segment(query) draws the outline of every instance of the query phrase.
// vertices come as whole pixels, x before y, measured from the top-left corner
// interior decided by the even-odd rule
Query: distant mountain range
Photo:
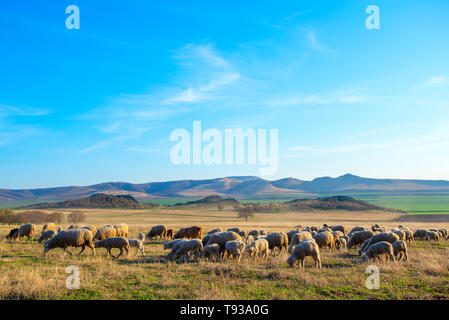
[[[38,202],[49,201],[60,201],[80,198],[99,193],[115,195],[130,195],[139,200],[149,200],[157,198],[166,198],[181,197],[200,198],[211,195],[216,195],[239,198],[258,195],[291,194],[309,196],[316,196],[322,194],[333,194],[353,192],[383,192],[387,193],[398,192],[449,192],[449,181],[441,180],[415,180],[393,179],[379,179],[365,178],[349,174],[347,174],[336,178],[328,177],[322,177],[309,181],[300,180],[295,178],[286,178],[272,181],[253,176],[239,176],[200,180],[183,180],[163,182],[154,182],[139,184],[135,184],[123,182],[110,182],[87,186],[75,186],[48,188],[11,190],[7,189],[0,189],[0,202],[15,201],[34,201]]]

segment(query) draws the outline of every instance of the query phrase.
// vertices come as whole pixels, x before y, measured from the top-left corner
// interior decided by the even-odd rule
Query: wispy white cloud
[[[439,76],[434,76],[429,78],[423,85],[425,87],[433,87],[444,86],[448,86],[449,84],[449,78],[446,76],[441,75]]]
[[[330,53],[335,52],[335,50],[331,49],[330,49],[320,42],[317,38],[315,30],[311,29],[312,30],[305,30],[304,33],[306,40],[307,38],[308,43],[313,50],[321,52]]]
[[[364,94],[357,93],[352,90],[347,90],[345,91],[333,91],[329,93],[309,94],[284,95],[279,97],[273,98],[267,101],[268,104],[272,106],[286,106],[309,105],[339,104],[349,104],[366,102],[372,99]]]

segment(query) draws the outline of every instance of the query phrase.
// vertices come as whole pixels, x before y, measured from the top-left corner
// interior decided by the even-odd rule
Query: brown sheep
[[[176,239],[182,238],[193,239],[198,238],[196,239],[201,239],[202,237],[202,228],[199,226],[191,226],[193,227],[182,228],[175,234],[173,238]]]
[[[170,240],[172,240],[174,236],[174,231],[171,227],[170,229],[167,229],[166,234],[166,238]]]

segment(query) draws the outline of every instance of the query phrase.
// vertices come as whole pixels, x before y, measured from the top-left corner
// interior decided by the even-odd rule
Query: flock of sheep
[[[407,227],[402,226],[389,230],[376,224],[369,229],[361,226],[354,227],[348,232],[343,225],[329,226],[325,224],[320,228],[315,226],[299,227],[288,232],[273,232],[268,234],[263,230],[253,230],[247,233],[239,228],[231,228],[225,231],[218,228],[211,230],[203,237],[202,227],[196,226],[182,228],[175,232],[163,225],[154,226],[146,235],[139,233],[139,239],[128,239],[128,225],[124,223],[116,225],[107,225],[97,230],[94,226],[82,226],[73,225],[66,229],[57,229],[54,223],[44,225],[38,242],[44,241],[44,253],[56,248],[61,248],[72,256],[67,247],[81,247],[80,256],[88,246],[96,256],[95,248],[105,248],[108,256],[119,258],[125,251],[127,256],[131,248],[136,248],[145,257],[144,240],[160,239],[169,240],[164,243],[164,250],[171,249],[166,258],[171,261],[185,262],[196,261],[200,259],[211,261],[220,261],[224,259],[234,259],[239,261],[243,255],[256,259],[256,257],[267,259],[270,254],[276,257],[276,250],[279,254],[284,250],[291,254],[286,261],[291,268],[297,261],[302,268],[305,258],[309,256],[313,259],[317,268],[321,268],[321,259],[320,250],[327,248],[331,251],[338,250],[347,250],[360,247],[358,252],[363,262],[379,259],[384,255],[389,261],[408,260],[407,244],[416,240],[437,241],[449,239],[447,229],[419,229],[413,232]],[[35,226],[31,224],[24,224],[18,228],[12,229],[6,237],[14,241],[23,239],[32,240],[35,232]],[[119,255],[115,256],[110,252],[113,248],[121,250]]]

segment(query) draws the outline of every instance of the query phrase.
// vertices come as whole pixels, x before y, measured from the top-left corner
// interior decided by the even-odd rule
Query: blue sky
[[[201,121],[203,128],[279,129],[279,168],[276,175],[263,178],[274,179],[292,176],[302,179],[351,173],[367,177],[398,178],[449,179],[449,40],[448,1],[294,1],[196,2],[176,1],[76,1],[38,1],[0,2],[0,188],[26,188],[91,184],[109,181],[145,182],[184,179],[198,179],[237,175],[259,175],[260,165],[173,165],[170,160],[170,150],[175,143],[169,140],[172,131],[180,127],[192,131],[192,121]],[[65,8],[72,3],[80,8],[80,30],[67,30]],[[380,8],[380,30],[367,30],[365,7],[373,4]]]

